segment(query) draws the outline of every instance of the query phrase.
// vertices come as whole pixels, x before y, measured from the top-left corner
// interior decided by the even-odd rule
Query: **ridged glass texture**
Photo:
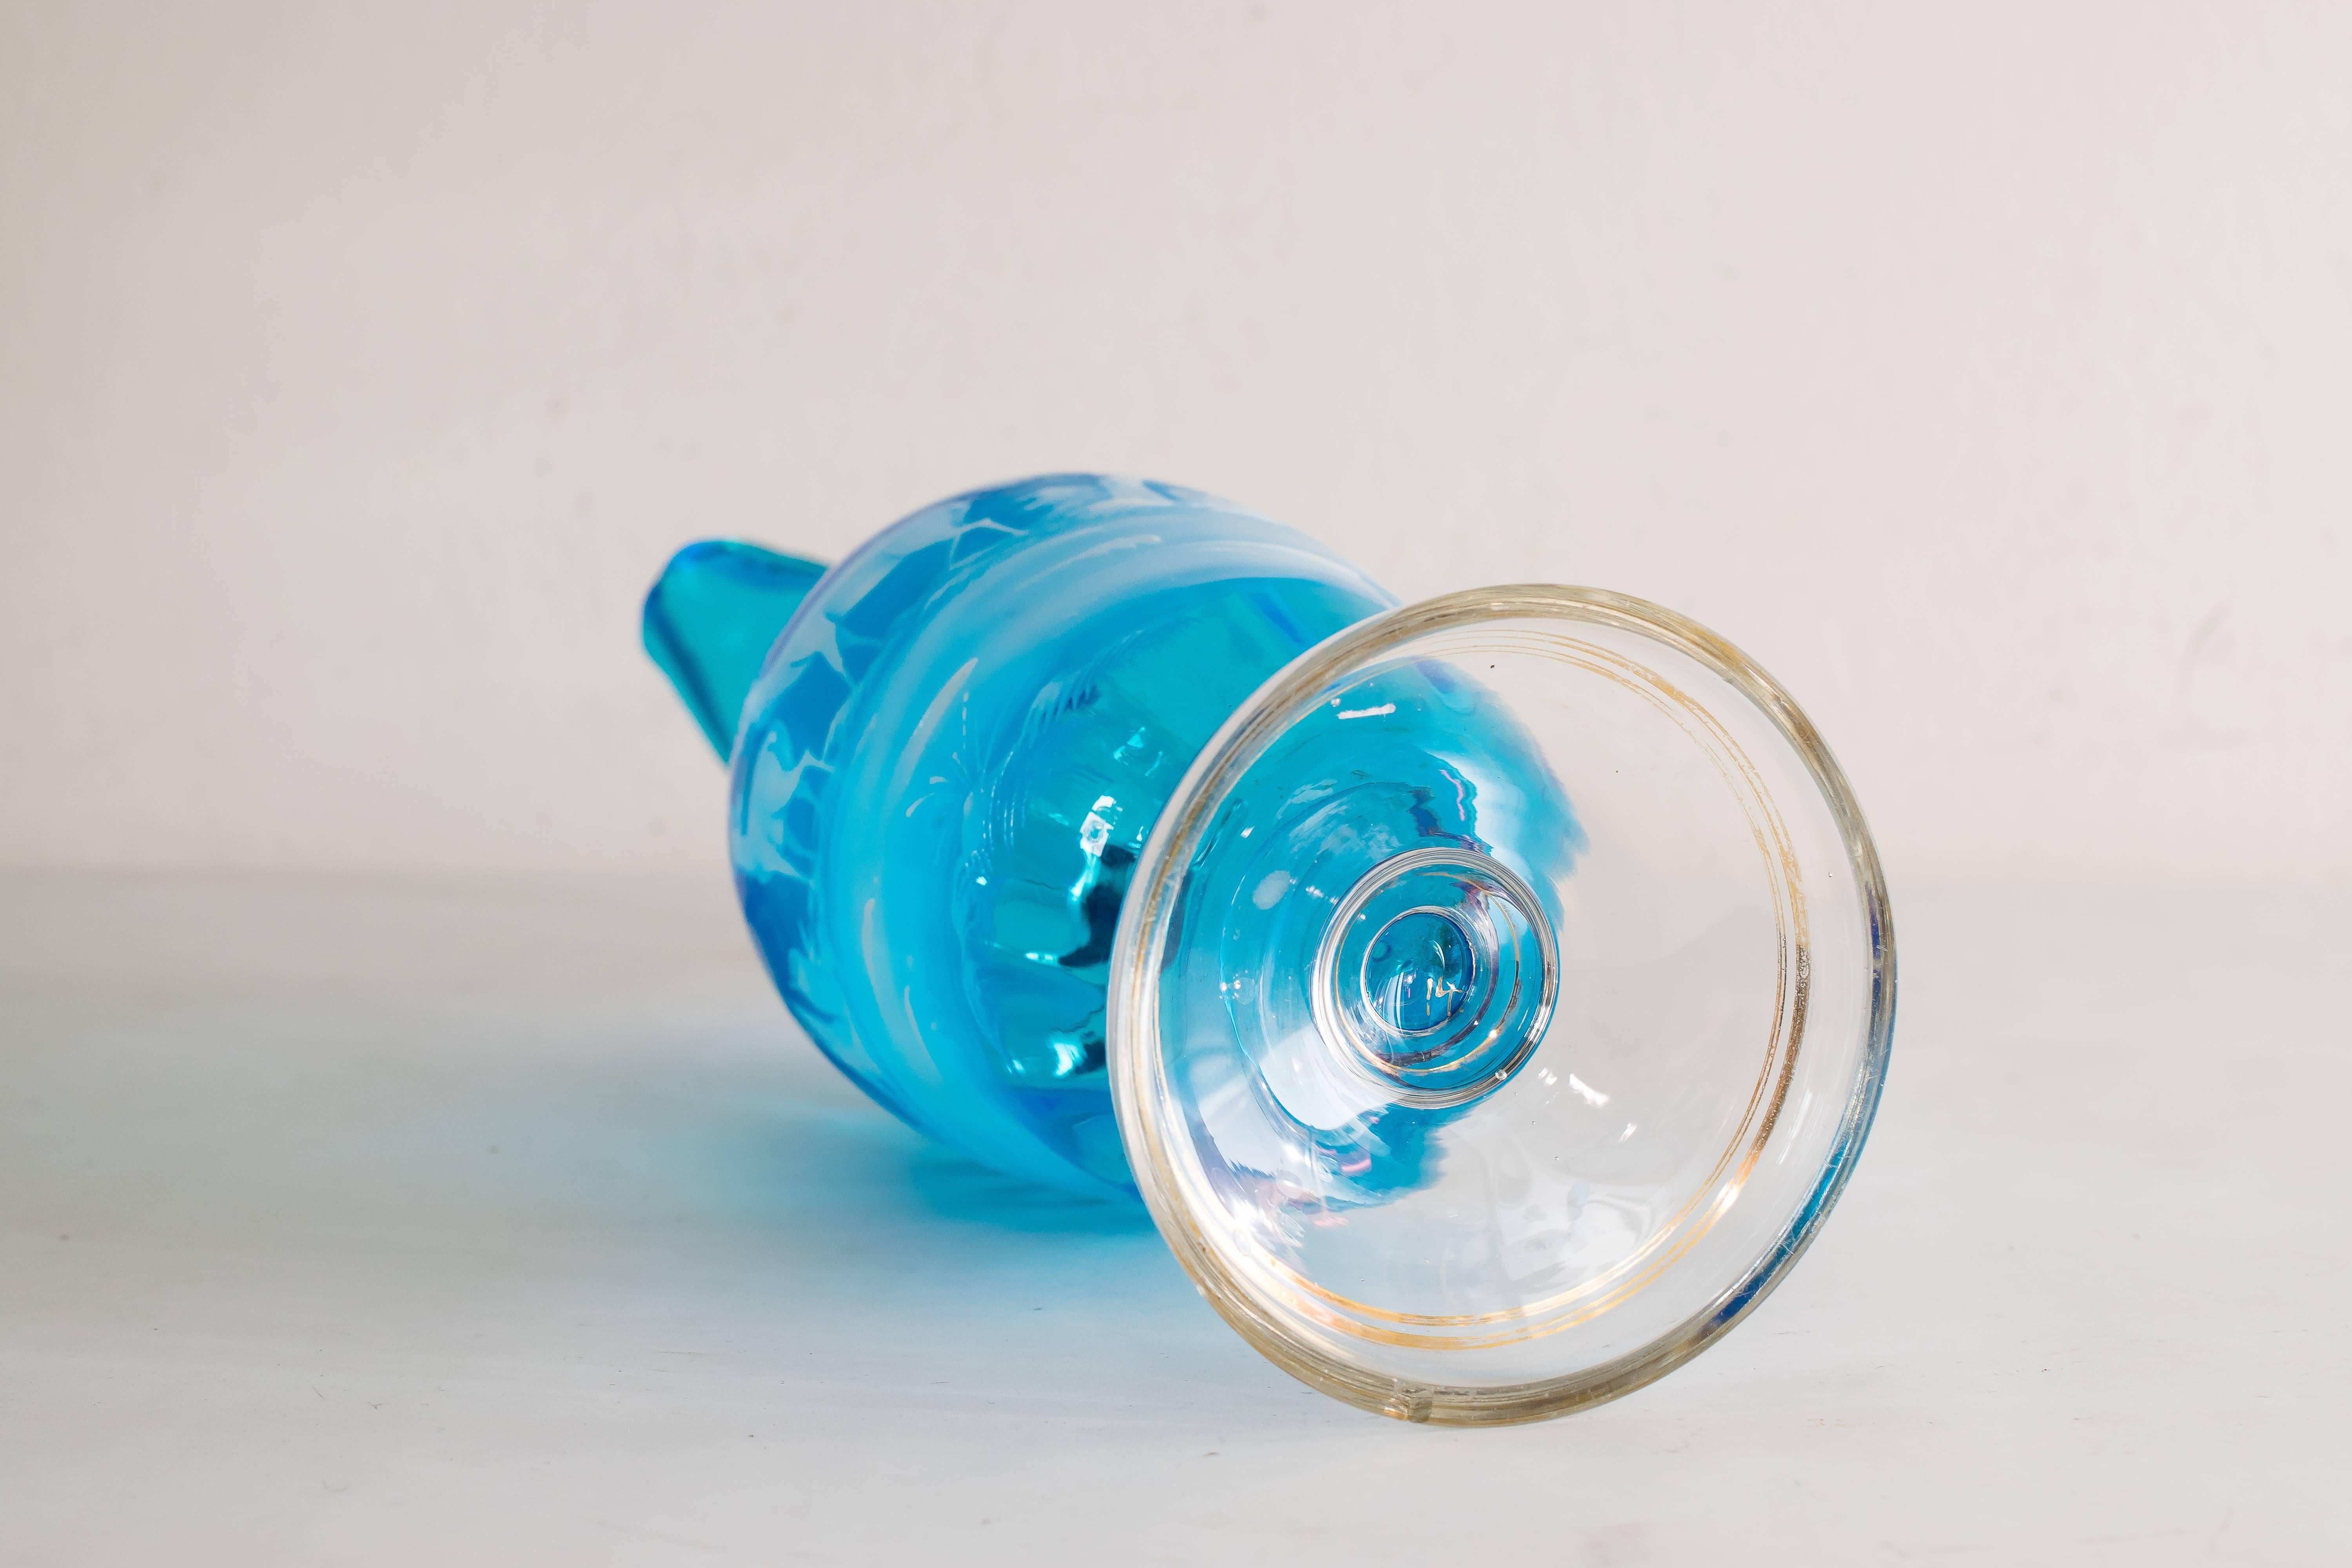
[[[732,758],[730,847],[744,912],[775,983],[809,1036],[872,1097],[907,1121],[998,1170],[1082,1193],[1132,1194],[1106,1077],[1104,1001],[1111,943],[1129,873],[1168,795],[1218,726],[1264,679],[1326,637],[1394,602],[1359,573],[1303,535],[1181,488],[1086,476],[1058,476],[972,493],[925,509],[892,526],[829,573],[794,616],[751,691]]]

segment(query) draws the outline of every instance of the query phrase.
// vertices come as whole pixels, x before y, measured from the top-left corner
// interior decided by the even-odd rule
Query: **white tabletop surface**
[[[1898,891],[1902,1008],[1885,1110],[1843,1204],[1786,1285],[1709,1354],[1618,1404],[1538,1426],[1474,1433],[1412,1428],[1343,1408],[1265,1365],[1200,1303],[1140,1215],[1038,1197],[928,1147],[838,1080],[765,987],[717,871],[702,880],[330,880],[20,875],[0,879],[0,1563],[1187,1562],[1641,1563],[2343,1562],[2351,1557],[2352,895],[2341,890],[1996,889]]]

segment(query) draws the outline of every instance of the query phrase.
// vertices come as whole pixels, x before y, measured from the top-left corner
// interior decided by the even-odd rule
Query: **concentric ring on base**
[[[1357,1405],[1402,1418],[1472,1425],[1534,1419],[1625,1394],[1693,1356],[1760,1301],[1807,1245],[1851,1172],[1883,1084],[1895,1004],[1892,921],[1874,849],[1843,774],[1793,700],[1738,650],[1673,612],[1600,590],[1529,586],[1461,593],[1373,616],[1309,651],[1258,689],[1202,752],[1163,812],[1134,872],[1111,961],[1108,1040],[1115,1103],[1130,1163],[1160,1229],[1206,1298],[1251,1343],[1295,1375]]]
[[[1325,1040],[1345,1043],[1349,1059],[1402,1104],[1432,1110],[1463,1105],[1497,1089],[1520,1068],[1541,1038],[1555,999],[1557,961],[1550,925],[1535,893],[1510,868],[1475,849],[1454,847],[1405,851],[1377,862],[1339,902],[1318,944],[1307,990],[1316,1024]],[[1398,949],[1409,943],[1431,947],[1425,963],[1415,966]],[[1418,978],[1422,994],[1408,1002],[1403,994]]]

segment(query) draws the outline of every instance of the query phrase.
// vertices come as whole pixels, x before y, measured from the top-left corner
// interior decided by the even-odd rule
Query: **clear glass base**
[[[1112,973],[1111,1063],[1123,1134],[1159,1226],[1205,1295],[1255,1345],[1297,1375],[1352,1403],[1402,1418],[1470,1424],[1532,1419],[1622,1394],[1680,1363],[1748,1311],[1801,1252],[1851,1169],[1882,1086],[1894,1007],[1892,923],[1874,850],[1841,773],[1788,696],[1727,644],[1656,605],[1595,591],[1532,587],[1462,594],[1378,616],[1316,648],[1253,696],[1187,772],[1137,866]],[[1444,798],[1454,804],[1411,848],[1398,826]]]

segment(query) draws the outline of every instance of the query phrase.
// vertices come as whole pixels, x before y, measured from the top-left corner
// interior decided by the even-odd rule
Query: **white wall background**
[[[1069,466],[1150,473],[1223,492],[1322,535],[1409,595],[1501,579],[1599,583],[1690,611],[1748,648],[1804,700],[1850,768],[1896,875],[2352,879],[2352,7],[2223,5],[11,5],[0,18],[0,862],[421,868],[717,864],[719,774],[635,644],[636,596],[670,546],[731,531],[829,556],[916,505],[988,479]]]

